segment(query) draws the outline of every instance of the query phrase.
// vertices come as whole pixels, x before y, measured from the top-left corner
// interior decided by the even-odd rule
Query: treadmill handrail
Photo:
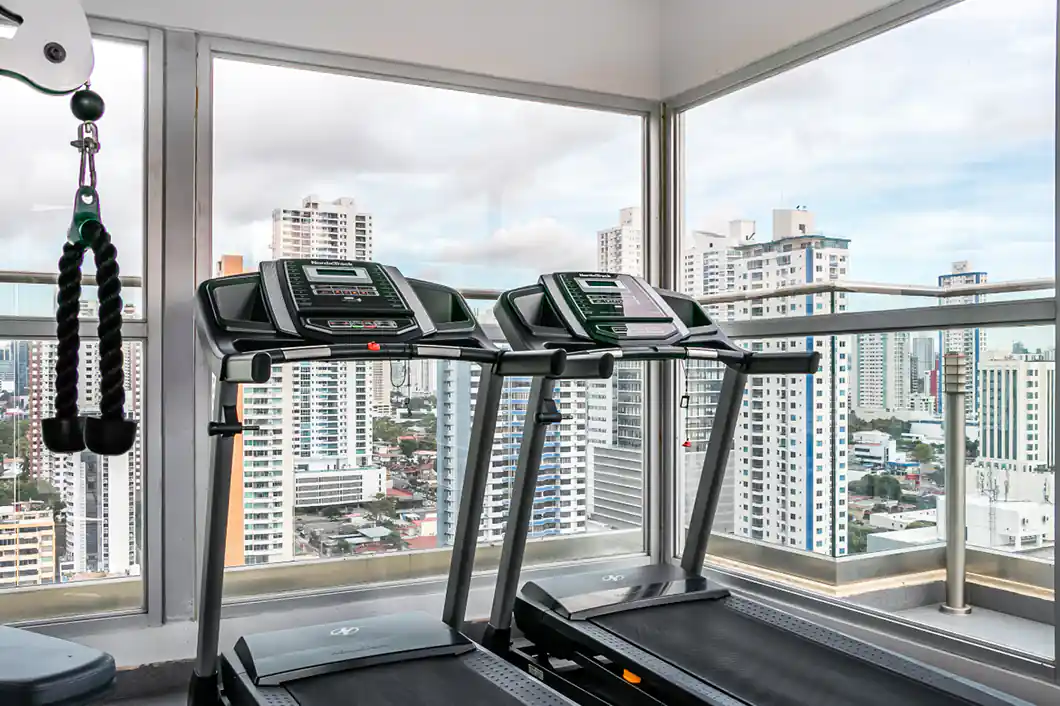
[[[513,351],[412,343],[341,343],[291,347],[226,355],[221,358],[220,377],[223,382],[260,384],[269,381],[271,366],[295,362],[402,360],[425,359],[448,360],[495,365],[500,376],[534,376],[563,377],[568,353],[562,350]]]

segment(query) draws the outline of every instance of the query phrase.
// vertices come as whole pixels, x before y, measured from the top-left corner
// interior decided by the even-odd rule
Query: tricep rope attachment
[[[96,122],[104,113],[104,104],[101,98],[86,87],[73,95],[70,108],[79,122],[78,139],[72,143],[81,153],[79,187],[76,194],[72,221],[59,263],[57,309],[57,349],[55,387],[55,416],[42,421],[42,435],[45,446],[55,453],[71,453],[87,450],[103,455],[122,455],[130,450],[135,440],[138,423],[125,419],[124,367],[121,329],[123,308],[117,251],[101,219],[94,158],[100,147]],[[96,269],[98,307],[99,387],[99,417],[80,415],[78,410],[80,346],[80,312],[83,259],[88,249],[93,251]]]

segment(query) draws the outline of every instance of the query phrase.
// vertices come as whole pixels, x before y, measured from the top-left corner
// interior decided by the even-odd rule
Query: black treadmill
[[[583,574],[529,582],[513,602],[515,623],[529,644],[511,644],[510,605],[496,605],[482,642],[558,690],[585,704],[809,706],[891,706],[909,704],[1000,706],[1026,703],[896,654],[850,638],[707,581],[702,572],[710,529],[719,499],[728,454],[740,416],[746,375],[806,375],[819,370],[818,352],[754,353],[735,346],[693,298],[655,288],[640,278],[622,274],[567,272],[542,276],[538,284],[503,293],[496,307],[496,319],[514,350],[613,351],[620,360],[715,360],[725,366],[721,391],[680,566],[665,564]],[[532,503],[532,494],[514,494],[505,542],[517,545],[528,530],[522,505]],[[528,488],[534,488],[537,467],[520,469]],[[513,584],[519,579],[517,566],[503,579]]]
[[[611,354],[586,354],[570,365],[565,351],[500,351],[489,341],[461,296],[452,288],[403,276],[396,268],[370,262],[323,260],[280,260],[261,263],[259,272],[224,277],[203,282],[197,293],[199,335],[218,380],[209,432],[214,438],[201,590],[198,605],[198,644],[189,694],[190,706],[286,706],[463,704],[468,706],[559,705],[571,702],[507,662],[477,646],[458,631],[464,620],[503,380],[506,376],[609,376],[614,362]],[[240,637],[234,648],[218,657],[225,547],[234,437],[245,430],[237,415],[239,385],[269,382],[273,365],[312,361],[369,361],[388,359],[448,359],[478,363],[482,369],[442,621],[421,613],[354,619]]]

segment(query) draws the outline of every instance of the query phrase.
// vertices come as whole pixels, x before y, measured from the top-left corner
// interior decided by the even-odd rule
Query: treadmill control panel
[[[397,269],[373,262],[313,259],[283,259],[260,263],[260,273],[264,296],[273,319],[281,332],[291,335],[337,341],[363,336],[370,339],[392,337],[413,332],[423,336],[434,332],[434,327],[411,287]]]
[[[573,272],[565,272],[544,276],[545,291],[558,311],[570,314],[579,323],[589,338],[605,344],[646,341],[664,341],[682,333],[683,328],[678,318],[652,287],[639,278],[624,274]]]

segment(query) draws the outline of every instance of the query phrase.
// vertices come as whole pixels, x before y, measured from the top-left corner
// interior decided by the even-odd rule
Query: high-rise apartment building
[[[1002,472],[1033,472],[1051,470],[1055,464],[1055,361],[1033,354],[1014,354],[984,360],[980,363],[978,392],[979,454],[977,465]]]
[[[275,366],[269,383],[243,386],[241,401],[245,423],[259,427],[243,433],[241,460],[241,492],[230,508],[229,527],[238,529],[229,537],[242,537],[242,543],[233,540],[225,558],[228,565],[265,563],[293,559],[294,508],[307,505],[312,498],[356,502],[374,497],[364,494],[383,486],[383,470],[372,466],[372,409],[375,370],[369,362],[314,362]],[[274,210],[272,217],[272,257],[277,258],[371,260],[373,239],[372,216],[359,212],[353,199],[341,198],[330,203],[309,195],[298,208]],[[235,256],[226,256],[221,263],[221,274],[231,274],[243,265]]]
[[[40,503],[30,502],[18,502],[12,505],[0,507],[0,588],[13,588],[23,586],[50,584],[56,582],[56,528],[52,509]]]
[[[979,376],[980,364],[985,355],[987,347],[987,329],[977,328],[944,330],[939,332],[939,347],[936,365],[940,382],[942,358],[946,353],[955,352],[962,353],[965,357],[966,388],[965,411],[969,423],[974,423],[979,410],[979,397],[980,391]],[[951,273],[938,276],[939,287],[947,289],[986,283],[988,273],[974,270],[968,261],[953,262]],[[939,305],[977,304],[986,300],[986,296],[978,293],[970,293],[964,295],[939,299]],[[940,383],[937,392],[936,406],[940,413],[943,411],[942,385]]]
[[[912,336],[910,343],[911,352],[910,375],[912,382],[911,393],[931,394],[930,386],[927,382],[931,372],[937,368],[935,347],[936,339],[928,336]]]
[[[620,210],[619,225],[597,232],[597,267],[599,271],[642,275],[644,268],[644,242],[642,225],[643,221],[641,207],[630,207]]]
[[[87,451],[71,454],[55,454],[43,446],[40,421],[54,415],[54,387],[57,343],[53,341],[32,341],[28,349],[27,384],[29,427],[28,470],[34,478],[47,482],[55,488],[66,507],[65,522],[59,534],[64,537],[58,561],[63,579],[72,574],[134,574],[139,572],[140,550],[138,545],[139,501],[142,485],[143,433],[138,433],[131,450],[123,456],[103,457]],[[97,340],[82,341],[79,365],[79,408],[83,414],[98,414],[99,384],[99,349]],[[143,346],[130,342],[123,346],[125,380],[126,414],[131,418],[141,418],[144,385]],[[84,319],[97,317],[97,302],[81,301],[81,315]],[[126,305],[125,316],[135,316],[134,307]]]
[[[611,380],[588,382],[589,430],[587,441],[591,445],[589,479],[591,490],[590,511],[592,519],[616,528],[639,526],[642,520],[643,494],[643,443],[642,434],[643,412],[644,363],[618,360]],[[642,211],[638,206],[620,210],[618,225],[597,232],[597,270],[643,276],[645,266]]]
[[[759,351],[812,350],[821,353],[821,366],[816,375],[750,377],[733,448],[735,460],[735,528],[738,535],[826,554],[845,555],[847,542],[845,502],[847,479],[846,429],[850,407],[852,342],[848,336],[808,336],[741,343]],[[811,212],[799,209],[773,211],[773,241],[737,246],[736,287],[747,293],[798,284],[844,280],[849,270],[849,240],[818,234]],[[749,319],[828,314],[846,309],[845,294],[809,294],[782,298],[752,299],[737,304],[736,319]]]
[[[554,397],[564,420],[551,426],[546,436],[531,522],[530,538],[586,532],[588,510],[586,445],[587,381],[571,380],[556,382]],[[439,361],[437,365],[439,382],[437,415],[438,541],[440,546],[449,545],[454,541],[474,410],[479,390],[480,367],[453,361]],[[506,378],[503,385],[479,537],[479,542],[497,542],[503,539],[529,395],[531,378]]]
[[[910,396],[913,387],[912,362],[909,333],[905,332],[888,332],[884,333],[861,334],[855,337],[856,348],[855,355],[856,365],[854,407],[862,409],[889,411],[899,411],[910,409]]]

